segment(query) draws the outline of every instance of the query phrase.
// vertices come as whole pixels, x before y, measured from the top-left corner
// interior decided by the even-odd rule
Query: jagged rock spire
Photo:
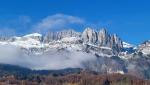
[[[113,48],[117,50],[117,51],[121,51],[121,48],[123,48],[123,43],[121,39],[116,35],[118,34],[113,34],[111,37],[111,48]]]
[[[110,46],[110,36],[106,29],[104,28],[100,30],[98,34],[98,42],[100,46]]]
[[[123,48],[122,40],[115,34],[111,35],[110,35],[105,28],[103,28],[98,32],[95,31],[91,28],[86,28],[82,34],[82,38],[83,42],[89,44],[93,44],[101,47],[105,46],[103,47],[109,47],[114,49],[119,52],[120,50],[121,52],[121,48]]]
[[[85,29],[81,35],[80,33],[73,31],[75,30],[67,30],[59,32],[53,33],[55,32],[48,32],[44,38],[44,42],[48,43],[49,42],[53,41],[54,40],[61,40],[62,38],[69,37],[76,37],[81,38],[83,43],[96,45],[100,47],[107,47],[115,49],[118,51],[120,51],[123,46],[122,41],[116,34],[110,35],[105,28],[103,28],[100,30],[98,32],[93,29],[88,27],[88,28]]]
[[[86,28],[82,34],[82,38],[84,43],[86,43],[95,44],[97,40],[97,34],[95,30],[94,32],[94,30],[90,28]]]

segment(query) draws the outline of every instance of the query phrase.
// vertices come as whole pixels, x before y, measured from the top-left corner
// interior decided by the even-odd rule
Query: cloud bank
[[[26,52],[22,50],[21,49],[21,48],[15,46],[7,45],[0,45],[0,63],[8,64],[17,65],[24,67],[25,67],[38,70],[52,70],[50,69],[54,70],[67,68],[78,68],[82,67],[82,62],[84,62],[95,59],[95,58],[96,57],[91,54],[86,53],[82,52],[72,51],[65,50],[51,49],[47,52],[41,55],[34,55],[26,54]]]

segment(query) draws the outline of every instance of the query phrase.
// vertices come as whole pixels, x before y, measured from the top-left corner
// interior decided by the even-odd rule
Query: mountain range
[[[0,63],[5,64],[10,64],[28,68],[35,70],[55,70],[69,68],[80,68],[85,70],[92,71],[100,73],[113,73],[128,74],[142,78],[149,79],[150,77],[150,41],[148,40],[137,46],[128,43],[123,41],[117,34],[110,34],[106,29],[102,28],[102,29],[97,31],[93,29],[88,27],[82,32],[77,32],[73,30],[65,30],[57,32],[50,31],[45,34],[34,33],[19,37],[17,36],[12,36],[8,38],[9,37],[0,36]]]

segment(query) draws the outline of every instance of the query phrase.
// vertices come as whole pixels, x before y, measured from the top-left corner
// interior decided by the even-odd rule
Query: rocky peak
[[[86,43],[95,44],[97,40],[97,34],[95,30],[94,32],[94,30],[90,28],[86,28],[83,32],[82,35],[83,42]]]
[[[100,46],[105,46],[110,47],[110,43],[111,45],[110,40],[110,36],[108,32],[107,33],[106,29],[101,29],[98,34],[98,42]]]
[[[150,53],[150,40],[148,40],[146,41],[140,45],[138,47],[138,51],[144,53],[142,54],[149,55]]]
[[[150,45],[150,40],[148,40],[144,42],[143,41],[142,45],[146,46]]]
[[[60,40],[67,37],[79,37],[82,35],[78,32],[73,31],[75,30],[69,29],[71,30],[65,30],[58,32],[51,32],[51,31],[46,33],[45,37],[44,38],[44,42],[47,43],[48,43],[55,40]]]
[[[46,43],[50,42],[54,40],[58,40],[57,39],[54,32],[49,31],[49,33],[48,31],[44,37],[44,38],[43,42]]]
[[[121,48],[123,48],[123,43],[121,39],[116,35],[118,34],[113,34],[111,37],[111,48],[114,48],[118,50],[116,51],[121,51]]]
[[[67,37],[79,37],[80,35],[80,33],[73,31],[75,30],[70,29],[69,30],[65,30],[55,33],[59,36],[57,37],[60,37],[60,39]]]
[[[104,47],[112,48],[114,54],[117,54],[122,50],[123,46],[122,41],[116,34],[110,35],[107,31],[107,30],[103,28],[104,29],[102,29],[98,32],[97,32],[90,28],[86,28],[82,34],[82,38],[83,42],[87,44],[91,44],[99,48]]]

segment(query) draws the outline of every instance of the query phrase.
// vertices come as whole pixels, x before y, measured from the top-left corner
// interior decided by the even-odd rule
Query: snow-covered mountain
[[[85,50],[93,53],[102,54],[106,54],[111,56],[112,55],[118,55],[121,50],[123,47],[122,41],[118,36],[114,34],[115,35],[111,35],[104,29],[103,29],[98,32],[94,31],[94,29],[88,28],[86,28],[83,33],[77,32],[76,32],[73,30],[69,30],[58,32],[48,32],[44,37],[42,34],[36,33],[30,34],[20,37],[14,37],[16,36],[9,38],[10,39],[4,41],[0,41],[0,44],[3,45],[12,45],[20,47],[26,49],[32,49],[33,51],[33,48],[38,51],[39,49],[43,49],[45,50],[51,48],[66,48],[72,50],[80,50],[85,51]]]
[[[136,73],[141,72],[142,77],[146,77],[144,73],[145,72],[147,72],[150,68],[149,56],[150,52],[149,50],[150,48],[150,41],[146,41],[146,42],[138,46],[137,47],[131,44],[125,42],[115,34],[110,34],[106,29],[102,29],[97,31],[91,28],[87,28],[82,32],[77,32],[73,30],[68,30],[57,32],[48,32],[44,35],[37,33],[28,34],[24,36],[19,37],[15,36],[5,39],[0,39],[0,63],[13,64],[22,66],[27,67],[33,69],[60,69],[72,67],[86,69],[99,72],[102,73],[108,72],[109,73],[114,73],[118,72],[125,73]],[[144,66],[144,67],[140,65],[142,61]]]
[[[145,55],[150,55],[150,40],[148,40],[138,46],[138,52],[141,52]]]

